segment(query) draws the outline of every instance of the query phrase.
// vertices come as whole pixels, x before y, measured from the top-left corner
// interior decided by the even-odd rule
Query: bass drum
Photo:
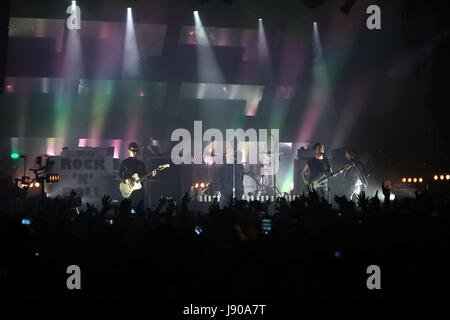
[[[252,196],[256,195],[257,189],[257,183],[255,179],[251,176],[246,174],[244,174],[243,179],[244,196]]]

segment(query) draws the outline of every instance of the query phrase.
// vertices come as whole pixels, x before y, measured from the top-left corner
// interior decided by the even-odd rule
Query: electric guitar
[[[317,189],[323,187],[324,185],[328,180],[328,179],[336,176],[350,169],[355,165],[354,163],[350,163],[350,164],[343,165],[345,166],[340,170],[336,171],[325,174],[309,183],[308,185],[308,189],[312,189],[310,188]]]
[[[148,178],[152,175],[153,169],[152,171],[142,177],[139,177],[138,173],[134,173],[130,179],[131,179],[131,183],[122,182],[119,184],[119,188],[122,196],[124,198],[129,198],[133,192],[133,191],[138,190],[142,188],[142,181],[146,180]],[[154,170],[156,170],[160,171],[170,167],[170,164],[164,164],[159,166]]]

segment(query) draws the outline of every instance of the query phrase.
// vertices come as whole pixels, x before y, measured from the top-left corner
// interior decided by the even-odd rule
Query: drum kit
[[[276,180],[276,172],[273,171],[272,165],[272,161],[273,157],[278,157],[284,153],[273,153],[267,152],[260,160],[257,164],[252,165],[248,165],[244,175],[243,180],[244,196],[266,196],[272,195],[276,196],[281,195],[281,192],[278,190]]]
[[[244,196],[278,196],[282,193],[278,190],[276,182],[276,173],[273,169],[272,164],[274,157],[278,157],[284,153],[272,153],[269,151],[260,155],[260,158],[257,164],[249,164],[243,161],[242,162],[244,167],[243,186]],[[202,193],[216,197],[221,193],[217,190],[210,190],[214,187],[213,178],[214,174],[208,173],[209,178],[211,179],[210,188],[204,189]],[[210,150],[204,150],[204,161],[208,166],[209,168],[214,166],[214,156]],[[231,157],[235,153],[231,152]]]
[[[243,196],[277,196],[281,194],[277,187],[276,180],[276,173],[273,169],[273,163],[274,159],[279,160],[279,157],[282,153],[268,151],[260,154],[257,164],[249,164],[244,161],[240,162],[244,165],[243,187],[244,191]],[[202,194],[208,195],[216,197],[220,194],[220,190],[214,190],[218,188],[214,180],[214,146],[212,142],[203,149],[203,161],[208,167],[208,178],[210,182],[208,188],[203,190]],[[240,152],[231,152],[225,156],[229,158],[237,157]]]

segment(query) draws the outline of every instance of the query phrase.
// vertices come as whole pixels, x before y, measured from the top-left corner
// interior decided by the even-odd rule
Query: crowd
[[[21,198],[17,191],[11,188],[4,193],[0,215],[0,291],[2,296],[23,298],[145,298],[163,300],[229,299],[254,301],[320,299],[348,299],[432,298],[443,297],[449,284],[449,203],[446,197],[435,198],[427,191],[416,193],[415,198],[379,201],[379,194],[368,197],[362,192],[355,203],[343,197],[334,197],[339,209],[334,208],[314,192],[301,196],[290,202],[281,197],[273,204],[263,202],[230,200],[229,205],[222,210],[217,203],[212,203],[207,214],[191,210],[191,200],[186,193],[180,202],[162,198],[157,208],[147,209],[140,205],[133,212],[127,199],[115,205],[108,196],[102,198],[102,207],[97,208],[88,204],[82,211],[75,200],[77,196],[73,192],[70,197],[50,199],[44,195],[36,199]],[[366,285],[367,269],[371,265],[378,265],[381,271],[381,290],[369,290]],[[78,265],[81,271],[81,290],[67,290],[67,267],[71,265]],[[269,214],[268,205],[275,205],[275,214]],[[389,199],[389,189],[383,189],[384,199]]]

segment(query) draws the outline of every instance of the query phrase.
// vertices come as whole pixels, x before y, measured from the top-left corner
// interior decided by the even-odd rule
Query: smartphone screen
[[[31,225],[31,220],[27,218],[23,218],[21,223],[23,224],[21,225]]]
[[[272,221],[270,218],[262,218],[261,221],[261,229],[262,233],[267,235],[271,233]]]
[[[194,231],[197,235],[200,235],[203,231],[201,227],[199,226],[195,226]]]

